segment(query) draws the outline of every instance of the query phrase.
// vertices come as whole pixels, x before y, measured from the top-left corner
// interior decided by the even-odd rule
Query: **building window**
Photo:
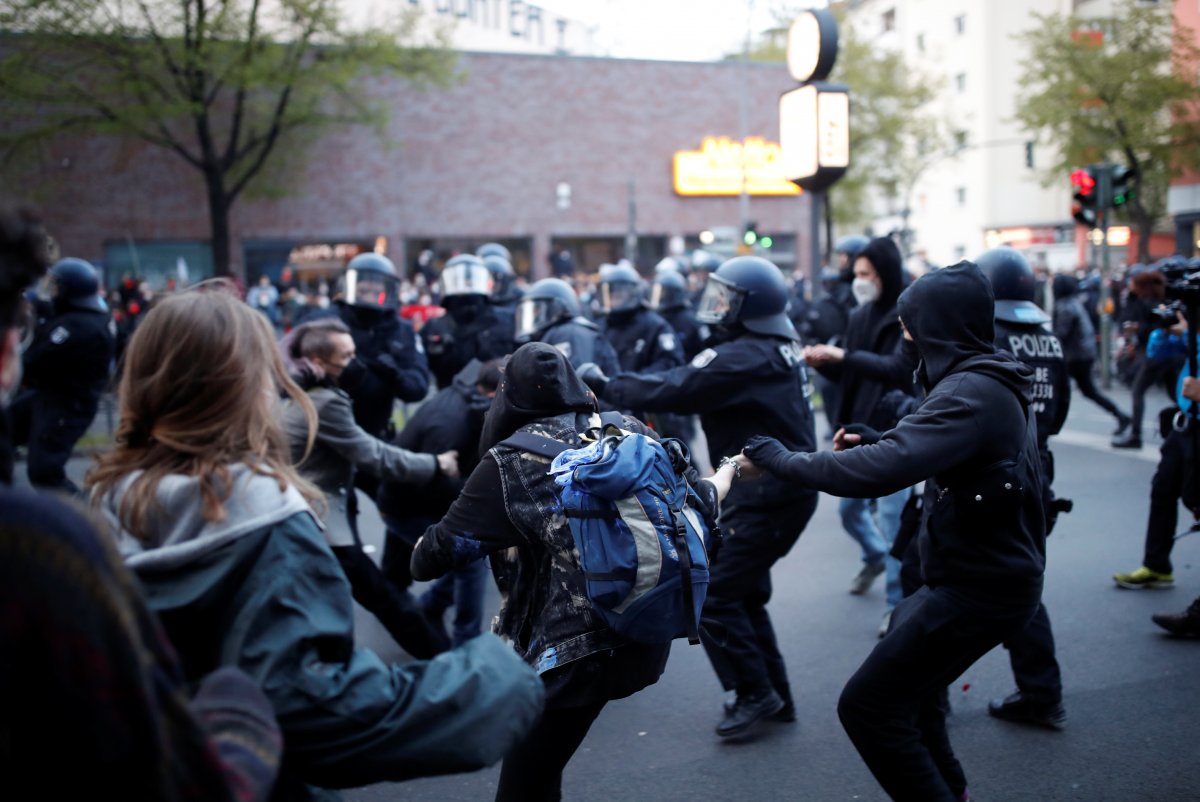
[[[917,35],[916,42],[917,48],[919,52],[925,52],[925,37],[923,33]]]
[[[966,205],[966,195],[967,191],[965,187],[957,187],[955,193],[956,191],[956,196],[957,204],[961,207]]]
[[[895,10],[893,7],[882,14],[882,27],[884,32],[889,32],[895,30]]]
[[[958,260],[965,259],[967,250],[965,245],[959,245],[954,247],[954,258]]]
[[[965,15],[959,15],[954,18],[954,29],[956,34],[961,35],[965,33]]]
[[[956,90],[960,93],[964,93],[966,90],[966,73],[958,73],[955,77],[955,82]]]

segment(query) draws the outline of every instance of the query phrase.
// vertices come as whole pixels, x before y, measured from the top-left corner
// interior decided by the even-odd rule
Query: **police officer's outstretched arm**
[[[730,398],[742,392],[746,381],[746,368],[730,353],[723,353],[724,359],[715,358],[701,367],[696,365],[704,360],[699,357],[692,363],[659,373],[623,373],[611,378],[597,393],[603,400],[623,408],[638,408],[653,412],[670,412],[680,414],[700,414],[727,406]]]

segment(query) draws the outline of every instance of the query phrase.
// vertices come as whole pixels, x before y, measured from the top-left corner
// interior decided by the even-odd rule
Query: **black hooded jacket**
[[[927,479],[920,549],[923,579],[930,586],[951,586],[965,593],[1025,601],[1040,594],[1044,562],[1045,521],[1035,423],[1028,416],[1032,370],[994,347],[993,298],[990,283],[975,265],[967,262],[923,276],[900,296],[898,312],[914,339],[921,361],[917,372],[928,393],[921,406],[875,443],[840,452],[790,453],[771,438],[754,438],[747,444],[746,455],[774,474],[808,487],[847,497],[880,497]]]
[[[901,332],[895,304],[903,289],[902,258],[898,248],[890,238],[877,238],[872,240],[860,255],[873,265],[882,285],[879,298],[852,309],[842,345],[847,355],[843,363],[821,368],[820,373],[830,379],[841,382],[843,390],[836,420],[839,424],[863,423],[877,429],[889,428],[890,420],[875,414],[881,397],[890,389],[912,390],[911,374],[902,371],[897,375],[888,376],[881,369],[880,361],[871,357],[892,355],[900,348]]]

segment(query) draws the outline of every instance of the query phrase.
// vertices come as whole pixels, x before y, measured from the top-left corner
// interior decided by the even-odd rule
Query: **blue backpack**
[[[691,644],[699,644],[698,624],[709,581],[708,543],[713,535],[699,511],[697,494],[674,468],[665,447],[653,438],[606,424],[594,443],[575,450],[555,439],[520,431],[500,444],[553,458],[550,470],[559,489],[559,498],[574,540],[585,579],[587,595],[600,616],[616,633],[638,642],[663,643],[686,635]]]

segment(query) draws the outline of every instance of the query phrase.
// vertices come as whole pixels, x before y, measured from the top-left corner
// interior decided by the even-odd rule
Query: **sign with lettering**
[[[780,145],[760,137],[749,137],[742,143],[726,137],[705,137],[698,151],[676,151],[673,158],[674,191],[682,196],[736,196],[741,194],[744,184],[747,194],[758,196],[782,196],[799,194],[801,190],[784,176]]]
[[[410,6],[420,8],[434,19],[453,24],[453,47],[463,50],[551,54],[598,55],[599,49],[595,41],[593,27],[525,0],[407,0]]]

